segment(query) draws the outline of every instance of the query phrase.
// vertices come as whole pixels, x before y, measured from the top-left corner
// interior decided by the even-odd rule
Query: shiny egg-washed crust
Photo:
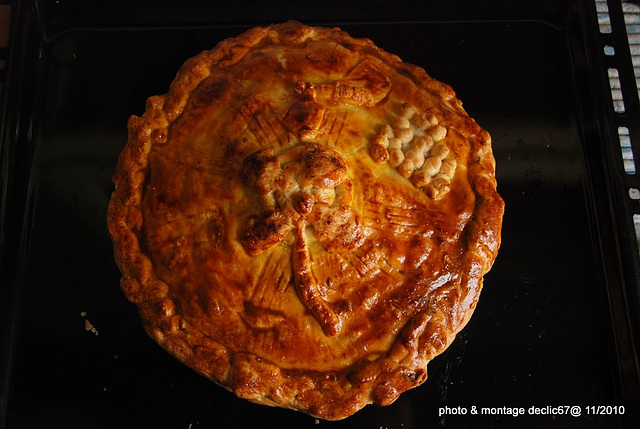
[[[329,421],[345,418],[368,404],[390,405],[401,393],[426,381],[428,361],[444,351],[468,321],[477,303],[484,279],[498,252],[504,203],[497,192],[490,136],[466,114],[451,88],[365,39],[355,39],[339,29],[309,27],[293,21],[250,30],[192,58],[182,66],[166,95],[149,97],[143,117],[130,117],[128,142],[121,154],[114,177],[115,189],[108,209],[108,223],[126,297],[137,306],[146,331],[165,349],[194,370],[244,399],[263,404],[295,409]]]

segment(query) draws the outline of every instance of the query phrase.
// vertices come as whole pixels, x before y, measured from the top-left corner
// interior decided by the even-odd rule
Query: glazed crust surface
[[[356,39],[336,28],[308,27],[294,21],[250,30],[186,61],[165,95],[149,97],[144,115],[130,117],[128,142],[121,154],[114,177],[115,189],[109,206],[108,221],[125,296],[138,307],[145,329],[162,347],[201,374],[243,398],[263,404],[292,408],[327,420],[343,419],[370,403],[389,405],[403,392],[426,381],[428,362],[447,348],[457,332],[465,326],[477,303],[484,278],[497,256],[504,205],[497,191],[490,135],[466,114],[451,88],[365,39]]]

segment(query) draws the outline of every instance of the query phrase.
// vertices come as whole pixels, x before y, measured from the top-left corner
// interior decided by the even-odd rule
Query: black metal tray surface
[[[124,7],[122,2],[89,2],[92,8],[62,0],[53,2],[24,1],[12,3],[12,28],[3,93],[0,308],[1,313],[0,378],[2,382],[0,427],[8,429],[56,427],[79,428],[425,428],[429,427],[546,428],[638,428],[639,386],[637,355],[638,253],[627,221],[638,209],[628,190],[638,185],[620,167],[615,132],[624,121],[637,145],[637,94],[628,90],[625,114],[612,113],[606,77],[613,60],[625,53],[619,35],[598,33],[594,3],[586,1],[393,2],[374,1],[364,8],[358,2],[292,3],[281,8],[198,2],[147,2]],[[502,250],[489,275],[474,317],[450,348],[429,365],[429,380],[388,407],[370,406],[344,422],[323,422],[296,412],[255,405],[239,399],[178,363],[145,335],[133,306],[122,295],[105,219],[116,158],[126,142],[126,118],[143,112],[146,96],[164,93],[183,60],[253,26],[292,18],[311,24],[338,25],[355,36],[372,38],[379,46],[425,68],[433,76],[452,85],[471,116],[492,134],[500,191],[506,202]],[[603,54],[602,43],[617,48],[614,58]],[[613,24],[619,26],[615,2],[610,2]],[[623,57],[620,72],[624,75],[628,64]]]

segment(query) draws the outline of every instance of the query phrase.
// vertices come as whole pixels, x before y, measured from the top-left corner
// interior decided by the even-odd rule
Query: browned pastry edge
[[[329,420],[343,419],[370,403],[387,405],[395,401],[402,392],[421,384],[427,379],[426,363],[445,350],[468,321],[476,306],[482,287],[483,276],[488,272],[498,252],[504,203],[496,191],[495,162],[492,154],[490,136],[470,119],[461,131],[471,142],[471,158],[468,164],[469,180],[476,194],[475,211],[463,234],[468,246],[463,256],[463,280],[456,290],[442,289],[432,295],[424,311],[417,314],[407,324],[387,354],[372,361],[366,359],[341,371],[330,373],[281,369],[276,365],[249,353],[234,353],[197,330],[183,319],[168,293],[169,286],[155,276],[153,267],[138,239],[143,223],[141,204],[148,155],[152,147],[166,142],[169,125],[182,114],[191,91],[215,69],[221,69],[236,62],[252,47],[266,37],[281,37],[292,43],[310,38],[322,38],[335,30],[307,27],[295,22],[288,22],[276,26],[252,29],[238,37],[224,41],[211,51],[203,52],[187,61],[178,72],[167,95],[148,98],[145,115],[130,117],[128,142],[120,156],[114,177],[115,189],[108,208],[108,227],[114,242],[115,259],[122,273],[121,286],[127,298],[138,306],[145,329],[162,347],[204,376],[238,395],[253,402],[300,410],[317,417]],[[448,86],[432,79],[421,68],[403,63],[399,58],[380,49],[367,39],[355,39],[340,31],[340,38],[349,43],[351,49],[373,52],[410,76],[423,88],[444,94],[443,103],[449,103],[451,109],[462,110],[461,104]],[[453,295],[457,304],[449,307]]]

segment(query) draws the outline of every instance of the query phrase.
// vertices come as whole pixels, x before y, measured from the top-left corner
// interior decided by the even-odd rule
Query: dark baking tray
[[[388,2],[287,2],[272,6],[244,1],[218,5],[207,2],[90,2],[25,0],[12,3],[12,29],[3,88],[0,272],[0,378],[2,382],[0,427],[8,429],[53,427],[84,428],[339,428],[513,427],[594,428],[638,427],[639,380],[636,345],[638,338],[638,252],[630,219],[639,209],[627,190],[638,187],[637,176],[624,174],[615,135],[618,125],[629,126],[634,149],[639,142],[636,88],[625,90],[627,110],[623,115],[613,113],[606,75],[614,60],[627,84],[630,64],[621,39],[619,3],[609,2],[614,34],[599,34],[594,5],[589,1]],[[147,95],[164,93],[180,64],[187,58],[254,25],[294,18],[309,24],[339,25],[355,36],[366,37],[453,86],[470,114],[493,135],[500,191],[506,202],[502,249],[486,284],[474,317],[450,348],[429,365],[430,379],[386,408],[371,406],[343,422],[323,422],[298,413],[249,404],[205,380],[160,350],[142,331],[134,307],[123,298],[104,218],[112,186],[110,178],[125,140],[127,116],[142,113]],[[574,418],[563,413],[531,415],[528,409],[580,405],[581,415]],[[524,407],[525,415],[471,414],[471,407],[500,409]],[[612,406],[625,414],[594,414],[598,406]],[[616,47],[616,57],[604,56],[603,43]]]

